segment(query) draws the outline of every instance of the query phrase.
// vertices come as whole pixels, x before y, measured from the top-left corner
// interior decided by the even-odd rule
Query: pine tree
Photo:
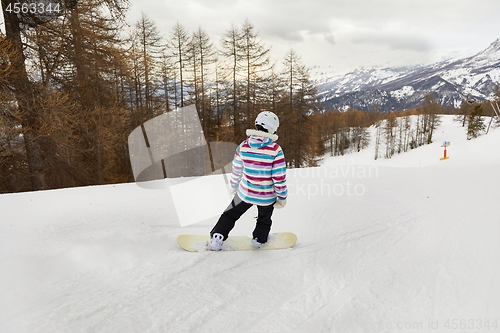
[[[421,112],[423,116],[422,118],[423,122],[422,131],[425,138],[425,143],[428,144],[432,143],[432,137],[435,130],[440,123],[440,119],[438,115],[442,108],[438,100],[433,93],[428,93],[425,97],[420,108]]]
[[[468,117],[467,139],[469,140],[473,138],[477,138],[480,134],[480,132],[485,130],[485,126],[482,117],[483,110],[480,104],[476,104],[473,110]]]

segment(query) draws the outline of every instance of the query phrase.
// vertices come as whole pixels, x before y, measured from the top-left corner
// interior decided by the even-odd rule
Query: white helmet
[[[255,124],[256,128],[262,130],[262,129],[269,133],[274,134],[277,132],[279,125],[279,119],[275,113],[268,111],[264,111],[260,113],[259,113],[255,120]]]

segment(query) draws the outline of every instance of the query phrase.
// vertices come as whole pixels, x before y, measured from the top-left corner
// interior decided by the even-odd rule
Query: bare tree
[[[211,70],[210,72],[211,66],[217,61],[216,51],[212,42],[211,44],[208,34],[200,28],[193,34],[191,41],[192,46],[191,47],[191,67],[193,71],[193,83],[194,87],[195,103],[199,112],[203,130],[207,135],[210,131],[209,124],[211,124],[210,116],[211,112],[209,96],[207,93],[207,84]]]
[[[170,51],[170,54],[175,65],[176,64],[179,81],[178,83],[180,90],[179,94],[177,96],[178,100],[176,100],[176,107],[184,107],[185,101],[185,91],[184,91],[186,83],[186,66],[188,65],[191,54],[190,49],[192,45],[187,31],[180,23],[176,23],[171,32],[169,41],[167,42],[167,46]]]
[[[306,154],[305,145],[306,139],[311,133],[311,122],[308,114],[314,112],[316,107],[315,102],[317,92],[315,86],[310,79],[310,70],[303,65],[300,58],[294,50],[290,50],[285,56],[283,63],[284,69],[282,75],[285,83],[284,98],[280,109],[281,123],[283,123],[283,129],[281,133],[286,138],[283,143],[284,149],[287,149],[287,163],[295,167],[306,166],[305,158]]]
[[[245,104],[245,118],[247,121],[247,127],[253,127],[252,124],[256,115],[255,112],[258,96],[259,87],[264,78],[264,73],[270,69],[268,56],[270,49],[264,45],[254,27],[247,19],[241,29],[241,43],[238,44],[240,49],[239,53],[241,54],[242,70],[244,73],[244,79],[241,81],[244,86],[242,100]]]
[[[135,71],[138,76],[136,79],[144,84],[144,91],[139,94],[145,100],[141,103],[146,109],[153,117],[157,112],[155,112],[154,97],[158,89],[156,82],[157,82],[158,73],[160,66],[160,61],[162,53],[161,43],[162,38],[154,22],[149,18],[143,14],[135,26],[135,30],[132,37],[132,42],[135,46],[134,48],[138,53],[138,60],[136,64],[139,68]]]
[[[40,126],[39,123],[39,111],[34,98],[36,94],[36,89],[32,82],[30,82],[26,68],[26,59],[23,50],[23,43],[21,37],[21,25],[18,16],[12,11],[7,11],[8,5],[12,6],[15,1],[11,0],[2,0],[2,8],[5,26],[5,40],[9,45],[8,61],[10,62],[13,74],[10,79],[17,106],[17,112],[19,120],[23,130],[24,147],[31,176],[32,190],[42,190],[47,188],[45,176],[45,168],[43,163],[42,152],[38,138]]]
[[[374,159],[377,160],[379,156],[380,145],[381,133],[381,129],[382,121],[379,121],[375,123],[376,130],[375,139],[375,148]]]
[[[163,101],[162,106],[163,112],[167,112],[171,110],[171,100],[173,94],[175,96],[176,88],[175,89],[176,83],[175,78],[176,76],[174,66],[170,58],[165,51],[161,53],[160,68],[160,75],[161,85],[163,92]],[[176,100],[174,96],[174,102]]]
[[[84,3],[74,3],[63,15],[36,27],[23,31],[24,51],[27,55],[17,66],[23,73],[27,95],[15,97],[21,126],[25,127],[23,119],[27,114],[30,119],[26,124],[26,130],[23,129],[23,137],[26,142],[25,149],[28,161],[32,160],[33,148],[36,146],[34,167],[29,169],[34,179],[32,189],[44,189],[65,186],[97,184],[127,179],[128,172],[123,166],[126,159],[122,132],[117,132],[117,123],[126,124],[126,119],[120,82],[125,72],[120,39],[120,9],[105,7],[118,5],[121,1],[112,3],[90,0]],[[113,145],[116,149],[109,149],[109,132],[117,139]],[[31,111],[27,113],[25,106],[29,103]],[[52,124],[59,124],[61,129],[55,129]],[[120,161],[113,166],[109,160]],[[105,171],[112,165],[112,172]],[[108,114],[110,120],[105,120]]]
[[[239,63],[241,59],[240,49],[241,39],[241,34],[238,28],[233,25],[226,32],[221,40],[221,46],[220,53],[227,63],[223,67],[226,73],[227,78],[231,85],[230,89],[227,89],[226,95],[227,103],[227,109],[229,109],[232,114],[233,127],[234,137],[241,137],[239,107],[239,86],[240,84],[238,76],[240,70]]]
[[[396,117],[392,111],[388,116],[384,123],[383,133],[385,138],[385,143],[386,147],[385,154],[385,158],[390,158],[394,155],[395,151],[395,138],[396,128],[398,123],[397,122]]]

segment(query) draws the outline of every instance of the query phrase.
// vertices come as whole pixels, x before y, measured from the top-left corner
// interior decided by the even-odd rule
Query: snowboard
[[[297,240],[296,234],[289,232],[281,232],[279,233],[271,233],[268,238],[268,242],[260,248],[254,248],[251,243],[251,238],[247,236],[229,236],[224,243],[221,251],[235,251],[258,250],[271,250],[286,249],[294,246]],[[178,244],[186,251],[195,252],[212,251],[208,245],[210,237],[209,235],[198,235],[182,234],[177,237]]]

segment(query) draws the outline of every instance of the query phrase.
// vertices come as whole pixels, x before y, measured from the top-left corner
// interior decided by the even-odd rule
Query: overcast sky
[[[264,43],[271,48],[271,60],[280,62],[291,48],[300,55],[303,63],[317,71],[328,71],[334,74],[342,74],[360,67],[384,66],[394,66],[431,63],[445,58],[471,55],[480,51],[500,37],[500,0],[306,0],[130,0],[129,22],[134,24],[143,12],[154,21],[163,35],[168,36],[177,21],[191,33],[200,27],[210,35],[214,44],[219,45],[221,36],[233,25],[240,26],[247,19],[254,25]]]
[[[130,20],[134,21],[142,12],[154,20],[161,32],[167,36],[177,21],[191,33],[200,27],[210,35],[214,43],[219,45],[220,37],[234,24],[239,26],[247,19],[254,25],[264,43],[271,48],[271,60],[281,61],[288,50],[293,49],[301,56],[303,63],[309,67],[318,66],[338,74],[361,67],[382,66],[394,66],[421,63],[431,63],[453,55],[461,56],[475,54],[500,37],[500,0],[306,0],[254,0],[250,1],[234,0],[131,0]]]

